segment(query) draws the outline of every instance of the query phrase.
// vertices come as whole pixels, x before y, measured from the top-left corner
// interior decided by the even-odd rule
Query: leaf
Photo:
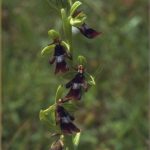
[[[81,133],[77,133],[74,137],[73,140],[74,146],[74,150],[77,150],[77,148],[79,144]]]
[[[55,105],[50,106],[48,109],[44,110],[41,110],[39,114],[40,121],[41,121],[48,127],[51,132],[59,132],[60,131],[58,127],[57,125],[56,127],[55,114],[55,108],[56,110]]]
[[[64,41],[63,42],[62,40],[61,45],[65,47],[65,49],[67,49],[69,53],[70,51],[70,45]]]
[[[72,16],[78,8],[82,3],[83,2],[77,1],[71,6],[70,12],[70,16]]]
[[[55,44],[51,44],[53,45],[46,46],[43,50],[42,48],[41,55],[47,54],[51,54],[53,51],[55,47]]]
[[[55,101],[56,103],[60,98],[61,100],[64,90],[64,89],[62,85],[59,85],[56,92]]]
[[[96,84],[95,80],[93,76],[86,72],[85,75],[89,84],[92,85],[96,85]]]
[[[87,63],[87,61],[85,57],[81,55],[79,57],[78,55],[78,59],[77,57],[79,64],[83,64],[82,65],[86,63]]]
[[[48,35],[52,38],[50,39],[56,40],[54,39],[59,39],[60,38],[60,34],[56,31],[53,29],[52,29],[48,31]]]

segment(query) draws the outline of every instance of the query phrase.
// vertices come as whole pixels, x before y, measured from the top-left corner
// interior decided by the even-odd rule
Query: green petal
[[[85,75],[89,84],[92,85],[96,85],[96,84],[95,80],[93,76],[86,72]]]
[[[70,45],[64,41],[63,42],[62,40],[61,45],[65,47],[65,50],[66,48],[69,53],[70,51]]]

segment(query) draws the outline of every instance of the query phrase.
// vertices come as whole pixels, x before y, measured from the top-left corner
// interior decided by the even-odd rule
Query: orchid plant
[[[83,3],[79,1],[72,2],[72,0],[65,1],[61,0],[61,1],[57,0],[57,6],[50,4],[50,6],[54,8],[60,14],[62,19],[63,29],[64,36],[60,35],[61,34],[57,31],[51,28],[48,32],[48,34],[52,40],[52,43],[48,44],[41,52],[42,55],[49,55],[50,57],[49,61],[50,65],[55,64],[55,69],[54,73],[62,76],[63,77],[68,79],[68,82],[58,86],[56,93],[55,100],[54,104],[50,106],[45,110],[41,110],[39,115],[41,121],[47,125],[48,129],[54,138],[54,141],[51,146],[49,150],[73,150],[77,149],[80,137],[81,131],[74,123],[75,119],[73,115],[75,113],[77,104],[82,99],[82,95],[88,91],[91,86],[95,85],[94,77],[87,72],[86,67],[87,60],[84,56],[79,55],[76,61],[74,61],[74,56],[73,52],[74,48],[72,45],[72,27],[76,27],[80,31],[82,35],[89,39],[95,38],[102,33],[98,32],[90,27],[86,23],[87,15],[82,11],[78,9]],[[64,93],[65,90],[69,92],[65,96]],[[77,61],[77,64],[73,63]]]

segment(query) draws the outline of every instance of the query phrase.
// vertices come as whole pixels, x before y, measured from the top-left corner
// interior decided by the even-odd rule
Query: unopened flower
[[[73,124],[74,117],[67,112],[64,108],[65,107],[63,107],[59,105],[57,105],[56,112],[56,122],[60,127],[63,134],[71,134],[76,133],[81,131]]]
[[[77,71],[77,73],[73,79],[66,84],[66,88],[70,88],[70,90],[66,96],[65,97],[65,98],[72,99],[80,100],[82,95],[82,89],[84,89],[84,91],[87,91],[88,87],[88,85],[85,79],[84,72],[84,67],[81,65],[79,65]]]
[[[69,68],[67,64],[65,59],[67,58],[71,59],[71,57],[66,51],[65,47],[59,43],[56,43],[55,45],[53,57],[49,62],[51,63],[49,64],[53,64],[54,62],[56,63],[55,74],[59,73],[57,72],[61,72],[63,73],[69,70]]]

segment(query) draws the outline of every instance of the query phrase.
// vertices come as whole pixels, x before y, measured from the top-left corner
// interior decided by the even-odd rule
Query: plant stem
[[[72,41],[72,26],[70,24],[67,14],[66,10],[62,8],[61,10],[62,20],[63,27],[63,31],[65,35],[65,38],[67,42],[70,46],[70,52],[72,56],[73,59],[73,54]],[[65,145],[65,150],[75,150],[74,144],[72,138],[74,137],[72,136],[65,135],[64,137]],[[72,5],[72,0],[69,0],[70,5]],[[73,60],[72,61],[72,66],[73,64]]]
[[[73,141],[72,138],[72,134],[71,136],[65,135],[64,138],[65,146],[65,150],[75,150],[74,147]]]
[[[65,9],[62,8],[61,11],[62,19],[63,29],[65,36],[65,38],[67,42],[70,46],[70,51],[73,58],[73,54],[72,41],[72,26],[71,26],[68,18],[66,13]]]

